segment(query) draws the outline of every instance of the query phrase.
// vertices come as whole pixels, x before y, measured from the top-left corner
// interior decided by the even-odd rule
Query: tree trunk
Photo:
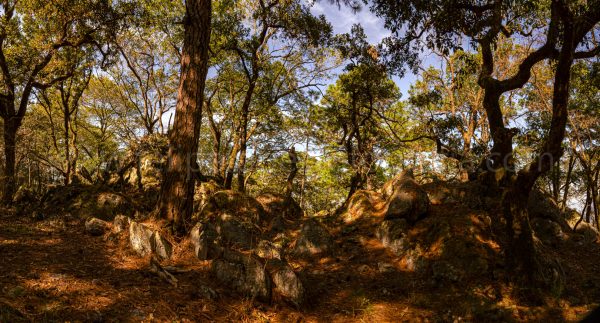
[[[357,190],[359,190],[362,185],[361,173],[355,172],[351,179],[349,190],[347,197],[342,207],[345,208],[348,204],[351,198]]]
[[[73,177],[77,176],[78,175],[78,171],[77,171],[79,155],[78,140],[78,132],[76,128],[74,126],[75,122],[77,119],[77,110],[74,115],[74,119],[71,123],[71,144],[73,148],[73,153],[71,161],[71,167],[72,171],[71,178],[71,182],[73,181]]]
[[[585,211],[583,214],[585,213],[585,221],[586,223],[590,223],[591,221],[591,217],[592,203],[593,205],[592,199],[592,195],[591,190],[592,190],[589,186],[586,191],[587,196],[586,199],[586,208],[584,209]]]
[[[245,174],[244,176],[247,151],[248,133],[249,111],[252,98],[258,77],[258,74],[255,72],[250,80],[249,87],[246,93],[242,108],[241,132],[240,137],[240,154],[239,158],[238,167],[237,177],[238,183],[237,189],[240,193],[245,191]]]
[[[3,134],[4,140],[4,153],[5,157],[4,180],[3,202],[7,203],[11,203],[16,187],[16,148],[16,135],[18,127],[18,120],[14,117],[12,118],[8,118],[4,120]]]
[[[237,154],[239,150],[241,137],[238,136],[237,138],[234,138],[234,144],[227,164],[224,187],[227,189],[231,189],[234,173],[234,171],[237,159]]]
[[[587,213],[589,218],[589,212],[588,212],[591,201],[591,195],[589,191],[590,190],[586,190],[586,198],[585,203],[580,214],[580,218],[579,219],[575,224],[573,228],[574,232],[576,230],[579,224],[583,221],[586,214]]]
[[[560,159],[555,162],[555,163],[552,169],[551,176],[552,191],[552,195],[556,203],[559,203],[560,185],[560,175],[561,171],[560,166]]]
[[[285,194],[288,199],[291,199],[293,191],[293,182],[295,177],[296,177],[298,170],[297,164],[298,162],[298,158],[294,147],[291,147],[288,153],[290,160],[290,172],[288,175],[286,183]]]
[[[63,113],[64,139],[63,137],[64,142],[65,154],[65,172],[64,185],[66,186],[70,183],[71,175],[71,167],[70,152],[69,127],[70,111],[68,104],[63,103]]]
[[[513,277],[524,277],[528,283],[534,281],[537,264],[537,257],[534,244],[532,231],[527,210],[529,195],[531,188],[515,185],[505,194],[502,205],[507,227],[507,235],[509,239],[509,245],[506,251],[506,264],[511,274],[516,275]],[[525,276],[516,276],[524,273]]]
[[[237,172],[237,191],[241,192],[245,192],[245,169],[247,150],[247,145],[246,132],[244,127],[242,132],[242,136],[240,138],[241,142],[240,147],[240,153]]]
[[[596,172],[591,188],[592,192],[592,198],[594,209],[594,219],[595,221],[596,227],[600,232],[600,224],[598,220],[599,220],[600,212],[599,206],[600,202],[600,198],[598,192],[598,172]]]
[[[568,168],[565,181],[565,185],[563,193],[563,197],[561,203],[561,208],[564,212],[566,210],[568,199],[568,195],[570,187],[572,174],[575,162],[575,157],[574,153],[572,153],[569,158]]]
[[[305,206],[305,202],[304,204],[305,196],[305,187],[307,179],[307,172],[309,153],[309,148],[310,136],[308,135],[306,136],[305,151],[305,155],[303,169],[303,174],[301,183],[300,198],[300,205],[304,210]]]
[[[185,221],[191,218],[193,211],[193,200],[195,184],[194,168],[196,163],[204,88],[207,71],[208,53],[211,25],[211,0],[186,0],[186,16],[184,22],[184,38],[181,59],[181,71],[174,123],[171,131],[169,140],[170,144],[166,169],[159,200],[159,209],[161,217],[172,223],[173,231],[182,234],[185,229]]]
[[[503,203],[503,212],[507,222],[508,244],[505,255],[508,269],[513,275],[534,286],[540,286],[548,283],[540,273],[545,269],[541,263],[536,251],[531,228],[527,211],[527,203],[529,195],[537,179],[551,168],[555,161],[560,159],[562,152],[562,142],[564,138],[568,114],[568,104],[571,68],[573,61],[574,39],[572,22],[566,20],[563,38],[563,45],[561,49],[555,71],[552,107],[552,117],[550,131],[545,140],[541,150],[531,164],[521,170],[512,186],[504,196]]]
[[[213,136],[213,143],[212,150],[213,154],[212,161],[212,172],[213,176],[218,177],[216,178],[220,177],[220,162],[221,138],[221,134],[216,127],[214,129],[211,125],[211,132]]]

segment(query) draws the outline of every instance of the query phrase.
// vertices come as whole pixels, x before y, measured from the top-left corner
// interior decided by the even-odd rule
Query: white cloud
[[[333,27],[334,33],[346,33],[350,32],[352,25],[360,23],[363,27],[370,43],[379,43],[382,39],[390,34],[390,32],[384,28],[384,24],[383,21],[370,12],[368,8],[364,8],[355,14],[352,10],[345,6],[338,6],[326,0],[314,3],[311,9],[312,13],[317,15],[324,14]]]

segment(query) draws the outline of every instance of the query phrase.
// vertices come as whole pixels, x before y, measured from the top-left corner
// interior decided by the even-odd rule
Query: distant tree
[[[47,151],[41,152],[35,156],[60,171],[64,178],[64,185],[68,185],[76,174],[79,156],[78,135],[78,117],[81,98],[89,83],[94,63],[91,59],[85,60],[80,58],[75,60],[70,72],[71,76],[67,79],[59,82],[53,86],[46,89],[39,90],[36,94],[37,100],[42,107],[49,122],[51,132],[52,146],[55,150],[53,155]],[[63,163],[53,163],[52,156],[63,156]]]
[[[571,146],[570,153],[581,166],[581,176],[583,184],[583,190],[586,197],[583,204],[582,219],[589,223],[595,221],[597,227],[600,227],[600,125],[600,63],[583,61],[576,64],[573,68],[571,99],[569,103],[570,107],[570,124],[568,130],[568,136]]]
[[[346,72],[339,77],[335,84],[330,86],[312,114],[316,124],[320,125],[321,140],[325,144],[335,147],[339,147],[345,152],[348,164],[354,173],[349,184],[348,200],[358,189],[366,188],[371,189],[373,185],[372,176],[375,172],[376,160],[375,152],[376,146],[384,143],[389,134],[385,132],[390,130],[389,124],[397,122],[390,115],[390,111],[395,107],[400,95],[399,90],[395,84],[390,78],[384,66],[379,63],[375,47],[368,44],[365,33],[360,26],[354,26],[351,34],[342,35],[339,40],[339,47],[343,57],[347,57],[349,62],[346,68]]]
[[[268,108],[287,96],[316,85],[316,81],[324,74],[318,57],[322,57],[318,51],[331,35],[331,27],[323,16],[315,17],[307,5],[300,1],[266,1],[228,0],[218,3],[219,20],[214,24],[221,29],[221,34],[215,38],[219,45],[215,50],[220,49],[235,57],[234,63],[237,70],[241,71],[244,80],[239,109],[239,123],[236,127],[238,133],[233,140],[234,149],[231,153],[224,186],[231,187],[237,153],[237,189],[241,191],[245,190],[248,143],[251,137],[252,119],[257,114],[252,112],[262,106],[256,103],[257,95],[260,91],[261,82],[274,82],[262,88],[262,94],[271,94],[267,97],[259,98]]]
[[[459,51],[449,56],[439,53],[443,65],[442,69],[431,68],[421,70],[420,78],[411,88],[409,102],[416,107],[416,111],[425,134],[429,134],[429,138],[435,141],[438,153],[454,159],[458,162],[461,180],[468,181],[468,173],[473,172],[482,156],[487,153],[489,137],[487,130],[487,121],[482,107],[483,91],[477,84],[476,70],[479,59],[478,55],[462,51]]]
[[[106,39],[110,39],[118,29],[119,15],[109,2],[99,1],[60,0],[51,2],[32,0],[30,1],[3,1],[0,5],[1,10],[0,37],[0,116],[3,120],[4,152],[4,186],[3,201],[10,201],[15,190],[16,146],[17,133],[22,124],[34,90],[47,88],[70,77],[70,71],[64,67],[69,65],[63,60],[68,57],[60,53],[69,50],[92,48],[105,55],[109,49],[102,45]]]

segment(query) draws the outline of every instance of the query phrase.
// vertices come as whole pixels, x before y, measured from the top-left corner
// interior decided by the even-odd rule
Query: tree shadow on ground
[[[404,268],[395,256],[383,247],[374,236],[372,228],[347,234],[337,233],[337,249],[332,257],[308,259],[298,269],[307,289],[307,303],[301,310],[282,303],[264,304],[242,296],[216,282],[209,273],[208,263],[198,261],[187,264],[189,271],[176,275],[180,285],[176,288],[148,272],[148,259],[139,258],[116,241],[85,235],[81,221],[56,218],[38,222],[12,216],[0,216],[0,287],[0,321],[14,322],[25,321],[151,321],[189,320],[194,321],[238,321],[242,320],[279,321],[413,321],[417,320],[452,321],[458,318],[491,321],[520,321],[524,320],[563,321],[567,319],[560,308],[551,304],[535,307],[521,307],[501,299],[506,286],[493,278],[493,268],[489,268],[480,278],[455,281],[441,281],[432,278],[431,270],[415,271]],[[202,290],[206,287],[214,289],[219,296],[211,300]],[[556,302],[570,298],[568,290]]]

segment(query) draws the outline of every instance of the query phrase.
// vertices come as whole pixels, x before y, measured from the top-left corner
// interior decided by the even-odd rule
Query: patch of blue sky
[[[320,1],[312,4],[311,12],[316,15],[324,15],[331,24],[335,34],[349,33],[353,25],[360,24],[364,30],[369,42],[373,44],[378,44],[385,38],[391,35],[391,32],[384,27],[384,21],[372,13],[365,7],[354,13],[352,9],[342,5],[333,4],[328,1]],[[393,76],[392,78],[398,86],[405,100],[408,96],[408,91],[411,85],[417,80],[417,75],[407,70],[403,77]],[[429,55],[425,53],[422,58],[423,67],[433,65],[439,68],[440,60],[434,55]]]

